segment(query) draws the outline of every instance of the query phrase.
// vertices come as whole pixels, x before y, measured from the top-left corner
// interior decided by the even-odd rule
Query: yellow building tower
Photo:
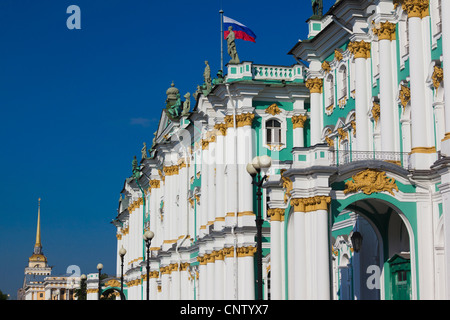
[[[51,267],[48,266],[47,259],[42,250],[40,218],[40,203],[41,199],[39,197],[38,202],[38,214],[37,223],[36,240],[33,253],[28,260],[28,265],[25,269],[25,276],[20,298],[26,300],[45,300],[50,297],[45,298],[45,278],[51,275]]]

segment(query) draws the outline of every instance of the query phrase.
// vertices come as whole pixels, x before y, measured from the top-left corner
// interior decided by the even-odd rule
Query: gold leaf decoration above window
[[[276,103],[275,103],[271,105],[265,110],[265,113],[271,114],[271,115],[275,116],[281,113],[281,109],[278,107]]]

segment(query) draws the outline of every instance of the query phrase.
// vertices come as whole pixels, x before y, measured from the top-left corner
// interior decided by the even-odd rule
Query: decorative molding
[[[360,41],[354,41],[349,43],[348,46],[348,50],[354,55],[355,59],[360,58],[362,58],[367,59],[371,57],[371,46],[370,42],[366,42],[364,40]]]
[[[267,211],[267,216],[271,218],[269,219],[272,221],[278,221],[280,222],[284,221],[285,213],[285,209],[281,208],[269,208]]]
[[[400,87],[399,97],[401,102],[401,104],[403,107],[404,110],[411,98],[410,88],[402,84]]]
[[[338,128],[337,130],[339,138],[339,143],[343,142],[341,141],[344,140],[348,140],[348,131],[346,131],[342,128]]]
[[[342,52],[338,49],[335,49],[334,53],[335,55],[335,59],[336,61],[340,61],[343,60],[343,56]]]
[[[374,24],[374,26],[372,29],[373,33],[378,36],[378,40],[387,40],[391,41],[396,40],[396,24],[388,21],[380,23]]]
[[[402,5],[402,9],[406,12],[408,13],[408,18],[412,18],[417,17],[422,19],[423,18],[427,16],[429,16],[429,0],[396,0],[398,1],[394,1],[394,5],[395,9],[400,3]]]
[[[354,175],[351,180],[347,181],[345,184],[344,194],[355,193],[361,191],[367,195],[374,193],[386,191],[387,192],[394,196],[393,190],[399,191],[394,178],[388,178],[385,172],[372,169],[367,169]]]
[[[276,103],[275,103],[271,105],[267,108],[266,107],[265,113],[270,114],[274,116],[275,116],[281,113],[282,112],[280,108],[278,107]]]
[[[291,118],[293,125],[293,129],[300,128],[304,128],[304,124],[306,121],[307,120],[307,116],[305,115],[299,115],[295,116],[292,116]]]
[[[247,246],[245,247],[238,247],[236,251],[237,251],[237,256],[238,258],[245,257],[253,257],[257,250],[257,248],[253,246]]]
[[[294,207],[294,212],[311,212],[319,210],[328,210],[328,205],[331,201],[331,197],[327,196],[312,196],[314,197],[304,198],[297,198],[291,199],[291,206]]]
[[[438,89],[443,80],[443,70],[442,68],[438,66],[434,66],[434,70],[432,76],[433,85],[435,89]]]
[[[328,61],[324,61],[321,66],[323,70],[325,73],[329,73],[331,71],[331,67],[329,62]]]
[[[287,203],[288,200],[291,196],[291,192],[293,188],[293,183],[291,179],[287,177],[284,176],[284,171],[285,173],[286,169],[282,169],[280,172],[281,176],[281,180],[283,181],[282,186],[285,190],[284,197],[284,203]]]
[[[319,78],[315,78],[313,79],[309,79],[305,82],[305,86],[310,90],[310,93],[322,93],[323,89],[323,79]]]
[[[250,126],[251,126],[255,116],[255,114],[251,113],[246,113],[237,115],[236,116],[237,127]]]
[[[373,104],[371,111],[371,113],[375,123],[375,125],[377,125],[380,118],[380,104],[374,101]]]

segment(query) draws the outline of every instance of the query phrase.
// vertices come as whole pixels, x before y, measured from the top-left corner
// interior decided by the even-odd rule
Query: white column
[[[179,265],[180,264],[176,263],[170,265],[171,269],[171,299],[174,300],[179,300],[180,298],[180,278]]]
[[[225,273],[224,294],[224,299],[227,300],[234,300],[234,248],[224,248],[224,263]]]
[[[248,173],[246,169],[247,164],[252,161],[253,155],[252,132],[251,124],[254,118],[254,114],[246,113],[248,114],[242,114],[237,116],[237,126],[238,124],[237,132],[238,138],[237,142],[238,168],[238,186],[239,194],[238,205],[239,211],[242,215],[242,223],[246,225],[255,225],[255,219],[254,215],[250,215],[253,211],[253,191],[252,178]]]
[[[425,64],[429,65],[425,60],[424,51],[424,47],[429,45],[424,43],[423,38],[422,21],[422,17],[428,10],[428,2],[425,8],[420,7],[422,4],[415,4],[409,7],[408,18],[410,51],[409,49],[410,72],[411,112],[411,130],[412,134],[411,139],[411,160],[413,168],[418,169],[428,169],[434,161],[436,149],[430,142],[427,112],[427,100],[425,96],[426,88],[426,81]]]
[[[307,299],[307,266],[306,251],[305,216],[304,207],[299,204],[294,210],[292,219],[294,224],[294,243],[292,244],[294,247],[294,280],[291,285],[294,285],[294,290],[290,290],[294,293],[294,297],[289,297],[290,299],[301,300]],[[298,199],[293,200],[297,201]]]
[[[216,137],[215,135],[211,135],[209,139],[208,152],[208,164],[207,162],[208,170],[208,190],[207,188],[208,196],[208,219],[207,223],[208,227],[214,224],[215,218],[216,208],[216,204],[215,200],[216,196],[215,178],[216,172],[215,163]]]
[[[439,186],[440,191],[442,196],[444,227],[444,262],[445,288],[445,299],[450,299],[450,173],[447,168],[447,170],[441,174],[442,183]]]
[[[398,126],[394,123],[396,118],[394,113],[396,108],[396,104],[394,98],[393,69],[391,44],[395,37],[395,31],[396,25],[389,22],[380,23],[380,27],[377,30],[379,43],[380,85],[380,109],[381,145],[382,151],[387,151],[389,152],[396,151],[395,144],[396,138],[398,135]]]
[[[269,208],[267,214],[270,218],[270,240],[271,252],[270,256],[271,276],[271,282],[270,286],[271,292],[271,299],[276,300],[280,300],[283,298],[282,273],[282,252],[284,248],[281,235],[281,223],[282,217],[284,220],[284,209],[280,208]]]
[[[214,255],[210,253],[205,255],[206,261],[206,280],[207,282],[206,287],[207,299],[214,299],[215,297],[215,268],[214,264],[215,258],[214,260]]]
[[[209,167],[208,164],[209,160],[208,153],[209,155],[208,148],[208,142],[204,139],[202,142],[202,150],[201,173],[201,203],[200,226],[200,230],[199,234],[201,238],[205,233],[208,219],[208,178],[209,173],[208,172]]]
[[[322,120],[321,122],[322,103],[323,79],[317,78],[312,79],[308,79],[306,82],[306,86],[310,91],[310,135],[311,133],[310,142],[311,146],[315,145],[321,142]]]
[[[328,211],[322,209],[314,212],[316,223],[316,249],[315,253],[316,271],[316,294],[315,299],[324,300],[330,300],[330,267],[329,269],[330,257],[331,251],[329,242]]]
[[[349,44],[348,49],[354,54],[355,60],[355,110],[356,132],[356,151],[370,151],[369,144],[369,129],[368,114],[369,104],[367,84],[368,79],[367,74],[367,60],[370,56],[370,43],[363,41],[354,41]]]
[[[180,298],[181,300],[185,300],[190,299],[189,295],[190,291],[189,274],[188,270],[189,266],[189,263],[183,263],[181,264],[180,275],[180,284],[181,288],[180,293]]]
[[[224,290],[225,292],[224,285],[224,257],[223,250],[219,250],[214,252],[215,259],[214,268],[215,266],[214,274],[215,272],[214,287],[215,285],[214,299],[219,300],[223,300],[224,298]]]
[[[199,283],[198,287],[199,293],[199,300],[208,300],[209,298],[207,295],[207,272],[206,268],[207,268],[205,256],[198,257],[199,263],[199,277],[198,279]]]
[[[304,147],[304,124],[308,116],[304,115],[298,115],[296,116],[292,116],[293,130],[293,147]]]
[[[238,274],[239,281],[238,300],[255,300],[255,283],[254,260],[254,253],[256,252],[256,248],[251,246],[246,247],[238,247],[238,268],[239,276]]]
[[[216,162],[215,161],[216,166],[215,177],[216,175],[215,184],[215,205],[216,203],[215,212],[215,221],[214,230],[220,230],[223,228],[225,219],[226,212],[225,203],[225,180],[224,171],[225,165],[224,156],[224,145],[226,129],[225,124],[220,124],[215,126],[216,130],[216,146],[215,150]]]
[[[450,1],[441,0],[441,9],[442,17],[441,21],[442,25],[442,43],[443,59],[444,63],[443,66],[444,88],[444,97],[450,97],[450,34],[450,20],[446,17],[450,16]],[[447,156],[450,156],[450,98],[446,98],[445,101],[445,137],[442,142],[442,153]]]
[[[225,154],[224,154],[226,166],[226,192],[227,196],[226,203],[226,210],[227,214],[225,220],[226,226],[233,226],[236,222],[234,215],[238,211],[237,204],[238,195],[237,182],[236,150],[236,130],[233,126],[233,116],[227,116],[229,120],[227,123],[227,133],[225,137]]]
[[[162,272],[161,273],[161,285],[162,289],[161,294],[161,300],[169,300],[170,296],[170,279],[169,281],[170,271],[167,269],[170,267],[166,266],[168,267],[164,267]]]

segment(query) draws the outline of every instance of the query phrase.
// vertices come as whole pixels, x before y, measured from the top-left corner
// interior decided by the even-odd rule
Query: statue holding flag
[[[227,37],[226,37],[228,49],[228,54],[230,55],[231,59],[229,62],[229,63],[234,64],[239,64],[240,62],[237,52],[235,41],[236,37],[232,26],[229,26],[228,29],[229,33]]]

